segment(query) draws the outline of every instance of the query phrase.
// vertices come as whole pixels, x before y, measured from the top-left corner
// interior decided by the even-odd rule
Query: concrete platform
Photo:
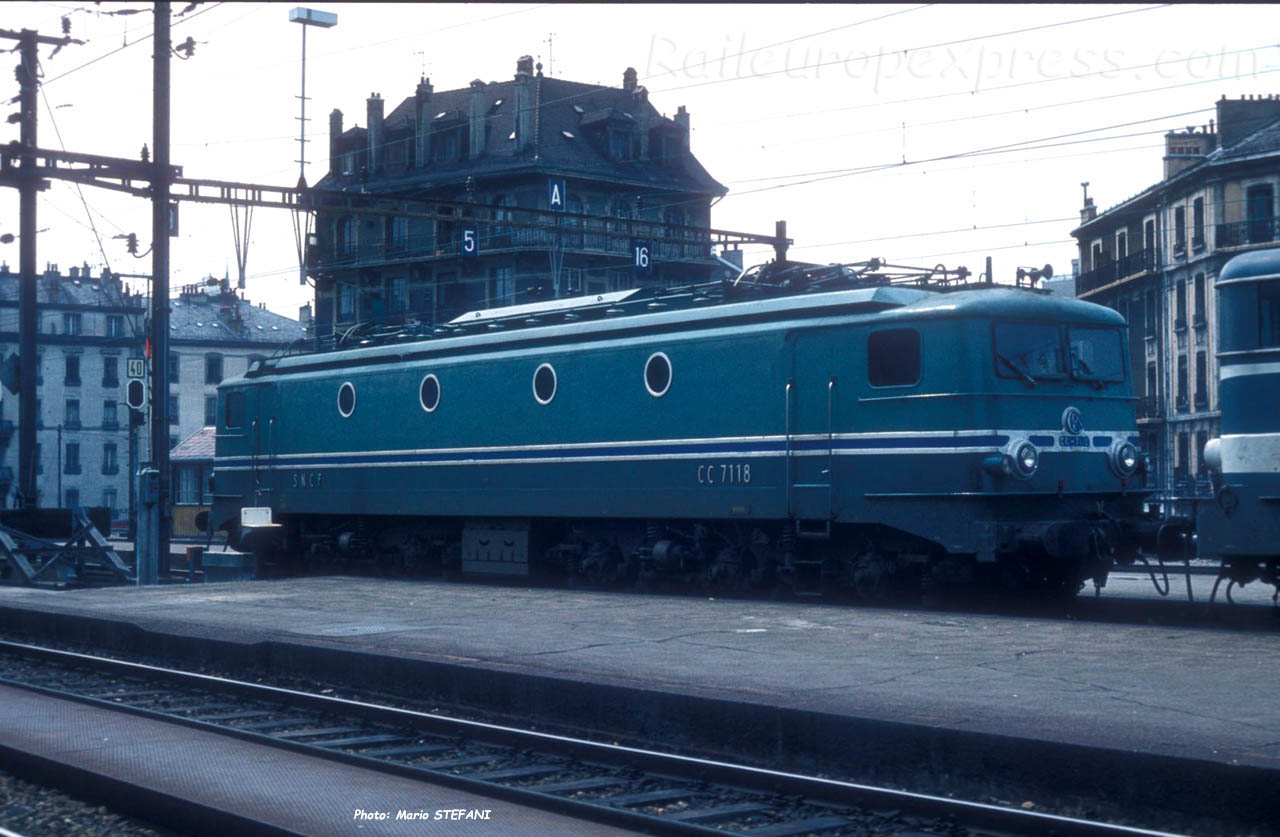
[[[166,823],[187,833],[281,833],[315,835],[426,835],[452,833],[463,826],[469,834],[500,835],[538,834],[619,835],[631,833],[465,792],[235,739],[227,736],[43,696],[22,689],[0,686],[0,762],[51,770],[56,765],[90,776],[110,777],[107,781],[87,780],[73,791],[80,794],[106,793],[96,801],[144,806],[133,814],[144,818],[157,817],[166,806],[153,796],[195,800],[206,809],[196,822]],[[435,810],[458,809],[489,811],[487,818],[462,821],[434,820]],[[430,812],[426,821],[395,820],[401,810]],[[129,786],[145,789],[147,800],[126,791]]]
[[[332,577],[203,585],[58,591],[0,588],[0,626],[165,653],[197,653],[321,675],[343,658],[369,688],[392,688],[585,726],[625,725],[637,735],[685,734],[732,751],[778,752],[799,746],[890,760],[902,746],[918,747],[933,759],[960,758],[968,735],[1019,738],[998,766],[988,759],[974,769],[1020,776],[1036,770],[1094,771],[1124,782],[1150,765],[1115,761],[1124,753],[1194,760],[1202,776],[1213,764],[1225,769],[1223,784],[1247,768],[1280,771],[1280,642],[1275,633],[841,607],[801,602],[767,602],[434,582]],[[1099,755],[1069,748],[1106,748],[1110,762],[1097,765]],[[1076,761],[1047,764],[1068,751]],[[889,726],[897,737],[878,737]]]

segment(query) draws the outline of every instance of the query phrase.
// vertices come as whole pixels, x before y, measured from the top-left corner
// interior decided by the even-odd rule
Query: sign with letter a
[[[553,178],[548,180],[548,206],[550,210],[557,211],[564,211],[566,207],[566,187],[564,179]]]

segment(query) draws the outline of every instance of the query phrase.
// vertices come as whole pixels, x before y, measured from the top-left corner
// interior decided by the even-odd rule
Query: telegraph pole
[[[158,474],[157,513],[151,517],[153,530],[146,544],[153,552],[149,566],[156,568],[161,579],[168,573],[170,526],[169,495],[170,473],[169,426],[169,310],[170,200],[170,96],[171,33],[170,2],[155,2],[153,82],[153,170],[151,181],[153,219],[151,311],[151,461]]]
[[[34,30],[22,29],[19,41],[20,63],[18,70],[20,85],[20,140],[22,148],[22,170],[19,188],[20,196],[20,237],[19,361],[20,365],[19,427],[19,489],[22,508],[37,507],[36,464],[36,380],[37,374],[36,333],[38,326],[36,309],[37,295],[37,193],[41,180],[35,173],[35,150],[37,146],[37,50],[39,38]]]

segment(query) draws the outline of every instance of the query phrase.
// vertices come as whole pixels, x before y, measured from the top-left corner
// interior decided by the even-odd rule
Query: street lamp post
[[[306,158],[305,154],[306,92],[306,43],[307,29],[310,25],[329,29],[337,24],[337,15],[330,13],[297,6],[289,11],[289,21],[302,25],[301,80],[301,93],[299,97],[301,105],[300,122],[300,170],[299,189],[306,186],[305,174]]]

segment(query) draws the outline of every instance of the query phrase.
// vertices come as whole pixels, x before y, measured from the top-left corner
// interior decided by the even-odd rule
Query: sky
[[[876,257],[899,263],[965,265],[977,272],[991,255],[997,281],[1011,281],[1016,267],[1048,264],[1069,273],[1084,181],[1102,210],[1140,191],[1162,177],[1163,133],[1208,123],[1217,98],[1280,92],[1280,8],[1267,5],[744,5],[370,4],[317,3],[310,7],[338,14],[337,27],[307,31],[308,182],[318,182],[327,168],[327,114],[341,108],[347,126],[365,124],[366,97],[377,91],[392,111],[425,73],[438,91],[512,77],[519,55],[535,55],[547,75],[620,87],[624,70],[633,66],[657,110],[671,116],[683,104],[691,114],[693,153],[730,192],[711,211],[714,228],[772,234],[775,220],[786,219],[795,260],[848,263]],[[174,21],[173,43],[194,38],[194,54],[172,63],[172,161],[186,176],[289,186],[297,182],[302,27],[287,20],[291,4],[206,2]],[[4,3],[0,27],[59,35],[64,15],[83,45],[43,49],[39,141],[44,147],[135,158],[151,139],[151,5],[144,3]],[[56,182],[39,196],[39,262],[146,275],[151,258],[134,259],[115,236],[136,233],[144,252],[150,244],[150,203],[98,188]],[[247,298],[294,318],[313,290],[299,284],[292,218],[287,211],[260,209],[253,214],[247,257]],[[171,288],[238,271],[230,208],[185,204],[171,252]],[[18,233],[18,197],[15,189],[0,197],[0,233]],[[0,244],[0,257],[16,270],[19,243]],[[770,248],[747,248],[748,265],[771,258]],[[2,124],[0,143],[18,140],[18,125]],[[17,84],[6,70],[4,97],[17,96]]]

